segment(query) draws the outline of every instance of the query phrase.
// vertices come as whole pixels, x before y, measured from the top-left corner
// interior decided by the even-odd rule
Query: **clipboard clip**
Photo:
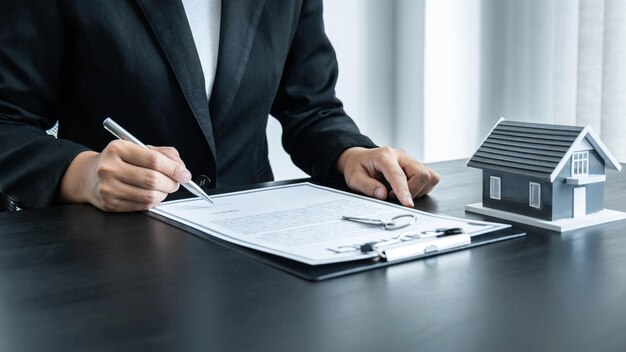
[[[343,253],[355,251],[359,251],[365,254],[375,252],[378,259],[386,261],[391,261],[424,255],[467,245],[471,243],[471,239],[470,235],[464,232],[462,228],[451,228],[449,229],[438,229],[430,231],[425,231],[421,233],[407,233],[401,234],[390,239],[376,242],[368,242],[360,245],[348,246],[342,246],[336,249],[328,249],[336,253]]]

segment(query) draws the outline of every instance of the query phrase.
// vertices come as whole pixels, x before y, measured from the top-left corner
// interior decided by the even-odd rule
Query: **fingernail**
[[[407,195],[405,198],[410,206],[413,207],[414,207],[413,197],[411,195]]]
[[[192,176],[191,177],[191,173],[189,171],[185,170],[182,174],[182,178],[181,182],[184,183],[186,183],[190,181]]]
[[[377,188],[374,193],[375,197],[379,199],[383,199],[385,195],[385,193],[383,189],[381,188]]]

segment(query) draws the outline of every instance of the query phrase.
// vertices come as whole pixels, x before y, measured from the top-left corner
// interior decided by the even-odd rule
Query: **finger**
[[[159,204],[164,199],[165,199],[168,193],[157,190],[143,188],[117,181],[118,182],[112,182],[110,186],[112,189],[110,193],[110,198],[124,200],[136,203],[143,204],[148,207],[151,208]]]
[[[396,158],[384,157],[377,160],[374,165],[377,170],[382,173],[391,186],[393,191],[402,205],[412,207],[414,206],[412,194],[411,195],[407,181],[407,176],[400,166]]]
[[[163,154],[172,160],[179,163],[180,164],[184,167],[186,167],[185,164],[181,158],[179,153],[176,148],[170,147],[163,147],[147,146],[151,149],[159,152]]]
[[[180,183],[157,171],[129,164],[122,164],[120,167],[120,171],[116,176],[116,178],[119,182],[145,190],[151,191],[157,191],[165,193],[172,193],[177,191],[180,187]]]
[[[96,204],[97,207],[102,210],[108,212],[126,212],[147,211],[155,206],[147,206],[146,204],[138,203],[126,200],[120,199],[113,199],[106,202],[107,203]]]
[[[360,169],[345,179],[348,186],[352,189],[360,192],[368,196],[383,200],[387,199],[388,193],[387,189],[384,184],[377,180],[371,177],[365,169]]]
[[[416,161],[414,161],[409,164],[402,165],[407,173],[409,186],[414,197],[421,197],[429,193],[439,182],[439,175],[435,171]]]
[[[147,190],[117,181],[112,181],[106,183],[100,184],[98,188],[99,201],[98,202],[99,206],[102,210],[115,212],[122,211],[140,211],[147,210],[156,206],[167,196],[167,193],[151,190]]]
[[[191,173],[179,163],[167,157],[163,154],[157,151],[148,149],[141,148],[137,149],[133,148],[124,148],[119,151],[120,158],[126,162],[137,166],[157,171],[180,183],[188,183],[191,179]]]
[[[420,197],[425,195],[431,192],[434,187],[439,183],[440,179],[440,178],[439,174],[435,171],[431,169],[429,169],[430,176],[429,178],[429,182],[423,189],[417,197]]]
[[[420,197],[430,192],[439,181],[439,176],[435,171],[420,163],[415,159],[405,153],[400,153],[399,158],[399,163],[407,176],[407,181],[412,197]]]
[[[415,161],[410,162],[412,163],[404,163],[402,167],[405,172],[407,176],[407,183],[412,196],[414,198],[419,196],[423,192],[425,187],[429,185],[430,179],[430,175],[427,169],[421,164]]]

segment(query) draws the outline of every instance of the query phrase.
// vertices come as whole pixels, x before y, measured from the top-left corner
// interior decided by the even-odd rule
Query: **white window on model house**
[[[572,176],[588,175],[589,153],[588,151],[577,152],[573,153],[572,158]]]
[[[541,206],[541,187],[540,183],[530,182],[529,187],[529,205],[532,207],[536,208],[540,208]]]
[[[490,176],[490,198],[493,199],[500,200],[501,198],[501,178],[499,177],[494,176]]]

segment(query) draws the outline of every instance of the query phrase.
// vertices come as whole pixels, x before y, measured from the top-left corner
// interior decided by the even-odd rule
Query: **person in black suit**
[[[145,0],[19,0],[0,3],[0,191],[26,208],[46,207],[56,203],[90,203],[106,211],[138,211],[154,207],[193,175],[204,175],[205,186],[216,187],[271,181],[273,177],[267,154],[266,125],[270,114],[279,120],[283,129],[283,145],[296,165],[312,176],[330,180],[344,180],[351,189],[382,200],[390,195],[383,182],[388,180],[394,196],[405,206],[413,206],[413,198],[427,194],[439,181],[438,174],[400,150],[377,146],[359,131],[335,95],[337,64],[333,49],[324,32],[321,0],[227,0],[221,2],[218,53],[211,89],[207,98],[205,74],[184,5],[180,0],[163,1]],[[115,140],[102,128],[102,121],[109,115],[141,140],[150,144],[176,147],[156,147],[146,150],[127,142]],[[58,138],[45,134],[58,121]]]

